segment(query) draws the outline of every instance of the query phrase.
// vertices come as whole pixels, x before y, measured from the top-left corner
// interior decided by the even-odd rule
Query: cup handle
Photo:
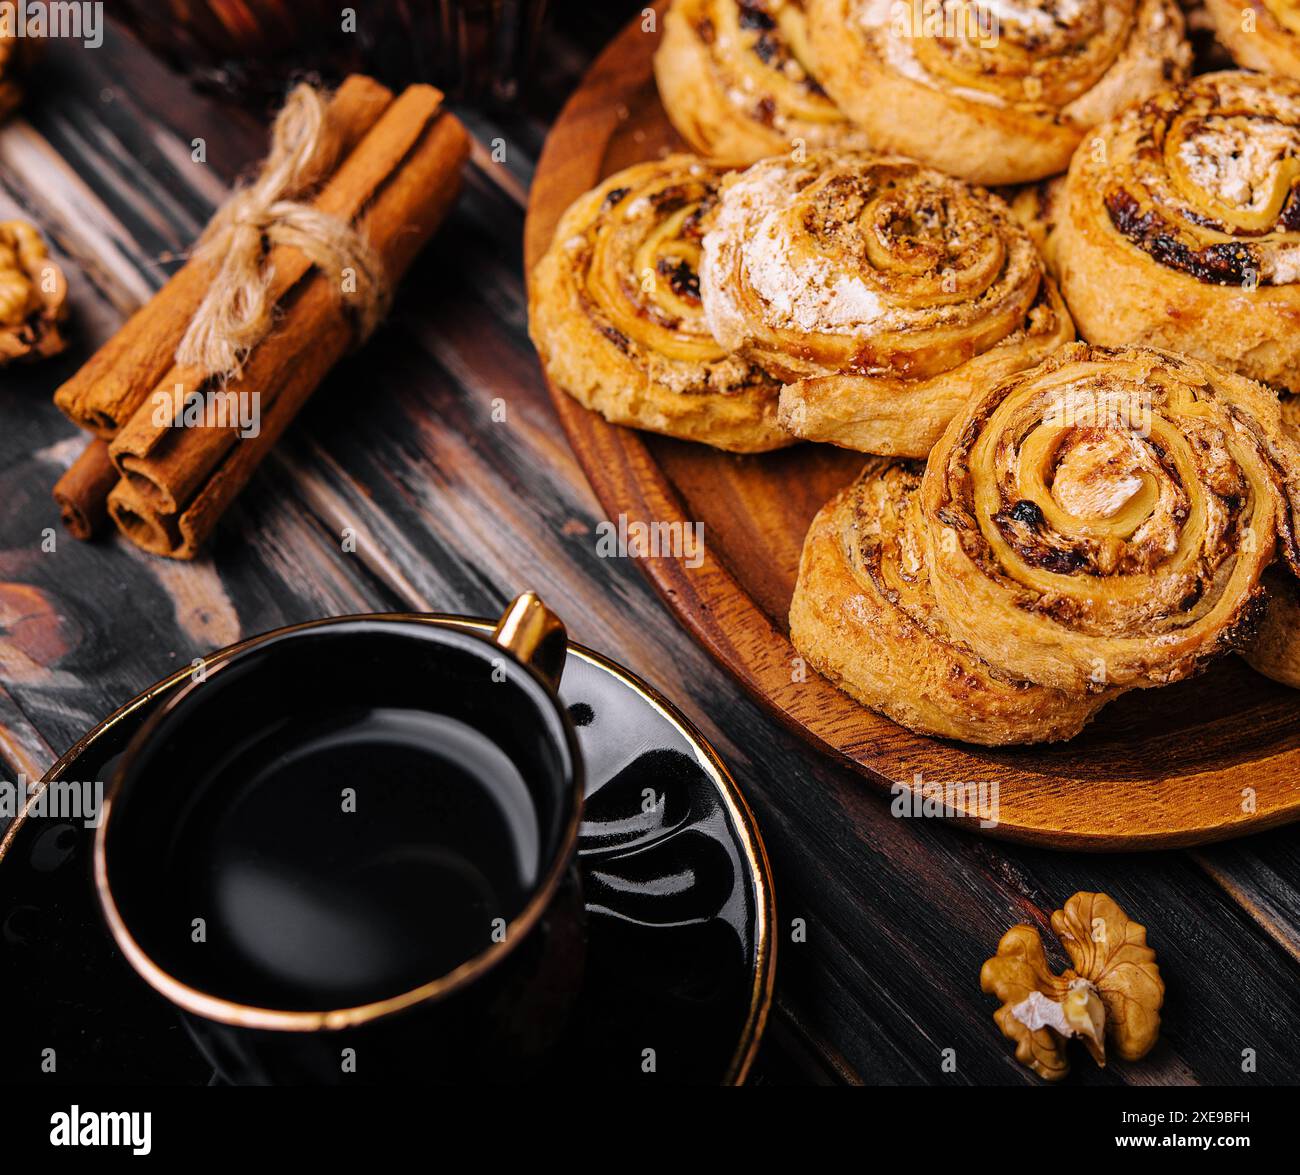
[[[516,598],[497,623],[492,635],[494,642],[508,650],[519,660],[536,670],[554,690],[558,691],[566,659],[568,642],[565,626],[558,616],[549,609],[535,592],[527,591]]]

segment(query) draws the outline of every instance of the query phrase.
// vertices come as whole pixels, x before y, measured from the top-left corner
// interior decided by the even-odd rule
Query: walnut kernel
[[[60,324],[66,317],[67,284],[62,272],[49,256],[45,243],[35,228],[22,221],[0,222],[0,366],[13,360],[38,358],[58,353],[67,345],[60,331]]]
[[[981,989],[1002,1001],[993,1018],[1006,1037],[1016,1042],[1016,1058],[1046,1080],[1059,1080],[1070,1071],[1066,1048],[1069,1038],[1080,1037],[1097,1064],[1105,1066],[1107,1043],[1122,1060],[1138,1060],[1157,1042],[1164,988],[1153,950],[1146,945],[1146,928],[1131,920],[1107,894],[1076,893],[1052,916],[1051,925],[1074,965],[1058,976],[1049,968],[1038,929],[1024,924],[1014,926],[1001,938],[996,955],[985,962],[981,971]]]

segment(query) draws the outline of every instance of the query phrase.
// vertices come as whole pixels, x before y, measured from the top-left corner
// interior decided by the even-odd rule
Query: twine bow
[[[199,242],[198,255],[220,262],[211,287],[200,303],[174,355],[178,364],[200,370],[205,377],[232,378],[238,375],[249,352],[272,331],[275,305],[269,294],[275,270],[265,259],[271,247],[282,244],[298,249],[323,272],[340,274],[348,268],[356,275],[356,297],[349,300],[358,344],[364,341],[383,318],[390,291],[380,257],[351,226],[296,199],[318,185],[332,171],[340,153],[340,138],[326,116],[326,101],[321,92],[305,84],[294,87],[273,125],[270,151],[256,180],[232,194],[216,213]]]

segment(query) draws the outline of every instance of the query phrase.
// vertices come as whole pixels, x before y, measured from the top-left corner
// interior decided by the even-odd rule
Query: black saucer
[[[633,675],[587,649],[570,644],[561,693],[578,729],[589,777],[579,848],[589,935],[586,977],[557,1077],[589,1082],[738,1083],[744,1079],[766,1021],[774,969],[772,888],[762,844],[747,807],[713,750],[672,707]],[[50,1083],[209,1084],[215,1077],[171,1007],[131,971],[104,928],[90,876],[91,830],[78,823],[37,816],[14,822],[0,846],[0,1000],[11,1013],[0,1052],[0,1084]],[[50,770],[50,781],[108,781],[124,747],[158,701],[190,676],[188,668],[146,691],[93,730]],[[484,622],[424,617],[435,622],[490,629]],[[645,1050],[654,1049],[654,1073],[645,1072]],[[41,1068],[53,1048],[54,1072]],[[662,799],[646,804],[647,788]]]

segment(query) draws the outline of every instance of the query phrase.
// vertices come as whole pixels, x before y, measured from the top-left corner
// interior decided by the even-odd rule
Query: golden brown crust
[[[863,125],[877,150],[904,153],[965,179],[988,184],[1022,183],[1063,172],[1085,132],[1129,103],[1187,75],[1191,63],[1182,16],[1174,0],[1077,0],[1065,7],[1057,0],[1023,0],[990,24],[992,8],[975,4],[940,6],[933,0],[809,0],[809,36],[826,90],[852,119]]]
[[[1143,688],[1183,679],[1247,640],[1260,608],[1262,572],[1279,553],[1295,568],[1300,562],[1295,536],[1300,494],[1300,447],[1282,426],[1280,407],[1269,389],[1196,360],[1141,348],[1104,349],[1073,343],[1038,368],[1005,381],[956,417],[930,457],[921,495],[935,596],[953,632],[988,661],[1024,679],[1073,691],[1100,682]]]
[[[1300,88],[1300,82],[1230,71],[1205,75],[1155,96],[1098,130],[1073,159],[1052,247],[1063,292],[1081,335],[1091,342],[1114,346],[1135,342],[1181,351],[1281,387],[1300,388]]]
[[[1292,0],[1205,0],[1204,6],[1219,41],[1226,46],[1234,61],[1243,67],[1300,79],[1300,14]]]
[[[562,217],[551,247],[538,264],[530,281],[530,332],[551,382],[610,421],[743,452],[770,450],[794,441],[777,423],[779,384],[756,364],[725,351],[708,333],[699,299],[697,269],[702,217],[712,202],[722,173],[693,156],[680,155],[627,168],[577,200]]]
[[[914,527],[914,499],[921,477],[918,467],[901,462],[871,462],[855,485],[832,500],[815,518],[805,540],[790,616],[792,642],[809,663],[852,697],[916,732],[988,745],[1045,742],[1072,738],[1117,691],[1108,689],[1074,694],[1033,685],[998,672],[954,639],[934,601],[920,537]]]
[[[1072,323],[1027,234],[1015,224],[1002,200],[909,160],[865,154],[817,153],[802,161],[773,157],[727,179],[705,239],[700,287],[713,336],[787,381],[781,395],[781,422],[798,436],[876,454],[921,457],[928,452],[955,411],[988,381],[1032,365],[1073,336]]]
[[[695,151],[726,166],[744,166],[769,155],[822,148],[859,149],[867,147],[866,135],[846,118],[822,90],[806,37],[803,5],[797,0],[676,0],[664,17],[663,39],[653,61],[660,98],[674,127]]]
[[[1300,587],[1292,576],[1275,567],[1264,576],[1267,600],[1255,637],[1243,651],[1242,656],[1256,671],[1269,678],[1294,688],[1300,688]]]
[[[1264,576],[1267,603],[1263,611],[1255,637],[1243,651],[1243,657],[1257,672],[1285,685],[1300,689],[1300,583],[1281,565],[1275,565]],[[1300,444],[1300,396],[1291,395],[1280,398],[1280,408],[1283,427],[1296,442]]]
[[[1013,217],[1028,233],[1039,251],[1048,274],[1059,283],[1059,268],[1056,253],[1056,234],[1060,217],[1065,184],[1065,176],[1056,176],[1049,179],[1011,189],[1005,189],[1007,202]]]
[[[802,439],[824,442],[860,452],[903,457],[925,457],[940,438],[949,421],[973,396],[1009,375],[1032,366],[1074,336],[1072,322],[1054,283],[1044,276],[1038,295],[1018,327],[987,349],[933,377],[912,379],[883,376],[832,376],[795,381],[781,390],[779,418],[783,426]]]

